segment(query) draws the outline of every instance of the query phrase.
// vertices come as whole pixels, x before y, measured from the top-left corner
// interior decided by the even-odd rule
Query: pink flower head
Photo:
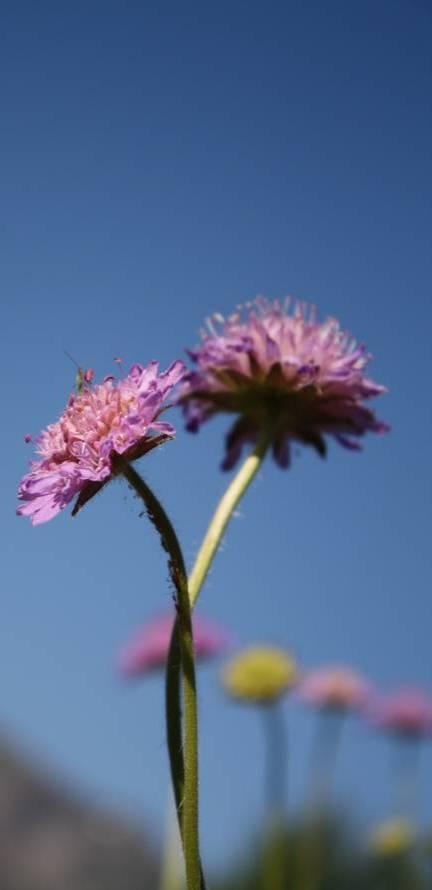
[[[151,622],[138,630],[120,652],[118,660],[119,670],[127,677],[139,676],[160,668],[164,667],[167,659],[174,620],[173,614],[165,614],[159,616]],[[194,614],[193,619],[194,645],[196,657],[201,661],[218,655],[227,645],[229,636],[213,624]]]
[[[83,379],[87,384],[91,384],[93,381],[95,373],[93,369],[89,368],[83,371]]]
[[[217,412],[226,412],[238,415],[227,436],[224,470],[235,465],[246,442],[256,443],[262,428],[273,429],[272,441],[274,457],[281,467],[289,466],[291,441],[296,441],[312,446],[323,457],[326,452],[325,436],[330,435],[347,448],[359,449],[358,439],[369,431],[381,433],[388,429],[387,425],[377,420],[371,410],[365,407],[365,401],[384,392],[386,388],[373,382],[363,374],[371,356],[340,328],[337,320],[330,318],[322,323],[316,321],[314,309],[298,302],[289,312],[289,302],[268,301],[258,298],[244,309],[226,319],[216,314],[210,321],[200,346],[189,354],[197,367],[186,376],[180,399],[183,404],[187,427],[192,433]]]
[[[299,694],[304,701],[320,708],[346,711],[351,710],[357,710],[363,706],[369,693],[369,688],[363,678],[350,668],[342,666],[331,666],[312,671],[305,675],[298,687]]]
[[[175,435],[175,429],[170,424],[158,419],[168,395],[184,375],[184,364],[178,360],[160,375],[158,362],[152,362],[146,367],[134,364],[126,377],[117,381],[111,378],[98,385],[84,387],[78,394],[72,394],[60,419],[42,432],[37,441],[38,460],[32,462],[30,472],[22,479],[18,492],[18,499],[24,502],[17,510],[17,514],[28,516],[33,524],[39,524],[49,520],[66,507],[69,502],[78,495],[73,514],[116,473],[116,461],[121,456],[124,462],[132,462]]]
[[[432,734],[432,698],[419,689],[406,687],[372,700],[370,708],[372,719],[376,726],[386,731],[408,737],[419,737]]]

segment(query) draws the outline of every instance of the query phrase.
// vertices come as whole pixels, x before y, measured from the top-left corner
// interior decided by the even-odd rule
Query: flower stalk
[[[179,813],[185,861],[187,886],[189,890],[203,890],[204,886],[201,869],[199,849],[198,798],[198,729],[196,684],[191,613],[186,571],[182,552],[174,529],[162,505],[142,478],[131,465],[126,465],[122,471],[129,484],[142,500],[149,518],[159,533],[162,545],[168,556],[168,565],[171,579],[175,587],[177,618],[175,626],[172,663],[175,667],[172,678],[168,684],[169,692],[167,699],[167,718],[171,768],[175,774],[175,788],[182,784],[183,792],[180,800],[176,793],[176,805]],[[184,743],[180,717],[180,671],[182,678],[184,713]]]
[[[226,528],[235,510],[257,473],[263,461],[271,441],[270,431],[266,429],[262,434],[256,446],[248,456],[229,485],[216,508],[202,543],[189,578],[188,584],[191,607],[193,608],[206,578]]]
[[[227,526],[235,510],[257,473],[264,459],[271,440],[270,430],[265,430],[256,446],[244,462],[225,492],[215,510],[197,556],[187,584],[190,606],[192,611],[208,573]],[[167,662],[166,683],[166,705],[169,757],[177,811],[182,839],[185,844],[182,805],[186,792],[185,779],[185,765],[183,761],[180,692],[180,663],[178,638],[180,617],[178,616],[173,629]]]
[[[265,751],[267,822],[264,840],[263,870],[262,883],[263,890],[283,890],[286,882],[287,867],[285,813],[285,803],[288,749],[288,742],[284,719],[279,699],[275,699],[262,707],[265,735]]]

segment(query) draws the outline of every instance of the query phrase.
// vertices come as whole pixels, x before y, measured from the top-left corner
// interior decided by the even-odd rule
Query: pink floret
[[[118,667],[123,676],[130,677],[140,676],[157,669],[164,668],[167,659],[174,620],[174,614],[164,614],[157,617],[151,622],[136,631],[130,640],[121,650],[118,657]],[[204,660],[217,655],[228,645],[228,635],[212,623],[194,614],[193,619],[194,646],[197,659]]]
[[[126,462],[133,461],[176,434],[171,424],[158,419],[168,396],[184,374],[184,364],[178,360],[160,375],[157,361],[145,367],[135,364],[126,377],[117,381],[111,377],[98,385],[85,387],[79,394],[72,394],[61,418],[42,432],[37,441],[38,460],[32,462],[31,469],[21,482],[18,492],[19,500],[25,502],[17,508],[18,515],[28,516],[34,525],[46,522],[62,510],[78,495],[82,505],[116,473],[115,458],[121,455]]]
[[[357,710],[364,705],[370,693],[370,688],[363,678],[352,669],[344,666],[331,666],[308,672],[300,682],[298,692],[301,698],[306,702],[317,707],[341,710]]]
[[[383,696],[372,699],[369,708],[374,724],[378,727],[386,731],[407,736],[421,736],[432,735],[432,698],[420,689],[405,687]]]
[[[227,319],[217,315],[211,319],[198,347],[189,352],[195,367],[186,377],[180,396],[189,430],[195,433],[204,422],[217,413],[226,412],[238,416],[227,436],[224,468],[229,469],[238,461],[245,443],[255,443],[264,427],[273,429],[272,441],[274,457],[281,467],[289,466],[291,442],[296,441],[314,447],[322,457],[326,452],[325,436],[332,436],[344,447],[355,450],[359,448],[359,439],[367,432],[383,433],[388,429],[364,403],[387,390],[364,375],[371,356],[346,333],[332,317],[318,323],[314,309],[300,302],[290,310],[289,302],[269,301],[259,298]]]

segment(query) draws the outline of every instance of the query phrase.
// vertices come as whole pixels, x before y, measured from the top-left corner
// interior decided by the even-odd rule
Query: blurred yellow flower
[[[378,856],[396,856],[406,853],[411,847],[413,843],[415,835],[413,826],[408,820],[402,819],[394,819],[381,823],[372,833],[370,843],[372,849]]]
[[[248,702],[267,703],[275,700],[293,686],[297,678],[297,668],[293,657],[283,649],[270,646],[252,646],[244,650],[234,657],[223,670],[222,677],[222,683],[227,693],[234,698]]]

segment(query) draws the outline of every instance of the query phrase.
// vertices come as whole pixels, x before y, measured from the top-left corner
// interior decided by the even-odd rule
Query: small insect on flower
[[[75,388],[77,393],[80,393],[87,385],[90,386],[93,380],[95,371],[91,368],[87,369],[82,368],[69,352],[65,350],[66,355],[73,363],[77,369],[75,380]]]
[[[111,376],[100,384],[89,385],[94,373],[87,370],[78,392],[72,393],[60,419],[46,428],[37,439],[38,459],[32,463],[31,470],[22,480],[18,492],[18,499],[23,502],[17,511],[18,515],[28,516],[33,524],[42,523],[52,518],[77,496],[73,515],[128,463],[134,461],[176,435],[171,424],[159,419],[167,399],[184,374],[184,364],[177,360],[165,371],[159,374],[159,364],[153,361],[146,367],[134,364],[125,378],[116,380]]]
[[[90,368],[86,369],[79,367],[76,376],[75,381],[76,391],[79,393],[84,389],[86,385],[91,385],[94,377],[94,370]]]
[[[28,443],[32,442],[33,438],[32,434],[27,433],[24,437],[24,442],[28,444]]]

